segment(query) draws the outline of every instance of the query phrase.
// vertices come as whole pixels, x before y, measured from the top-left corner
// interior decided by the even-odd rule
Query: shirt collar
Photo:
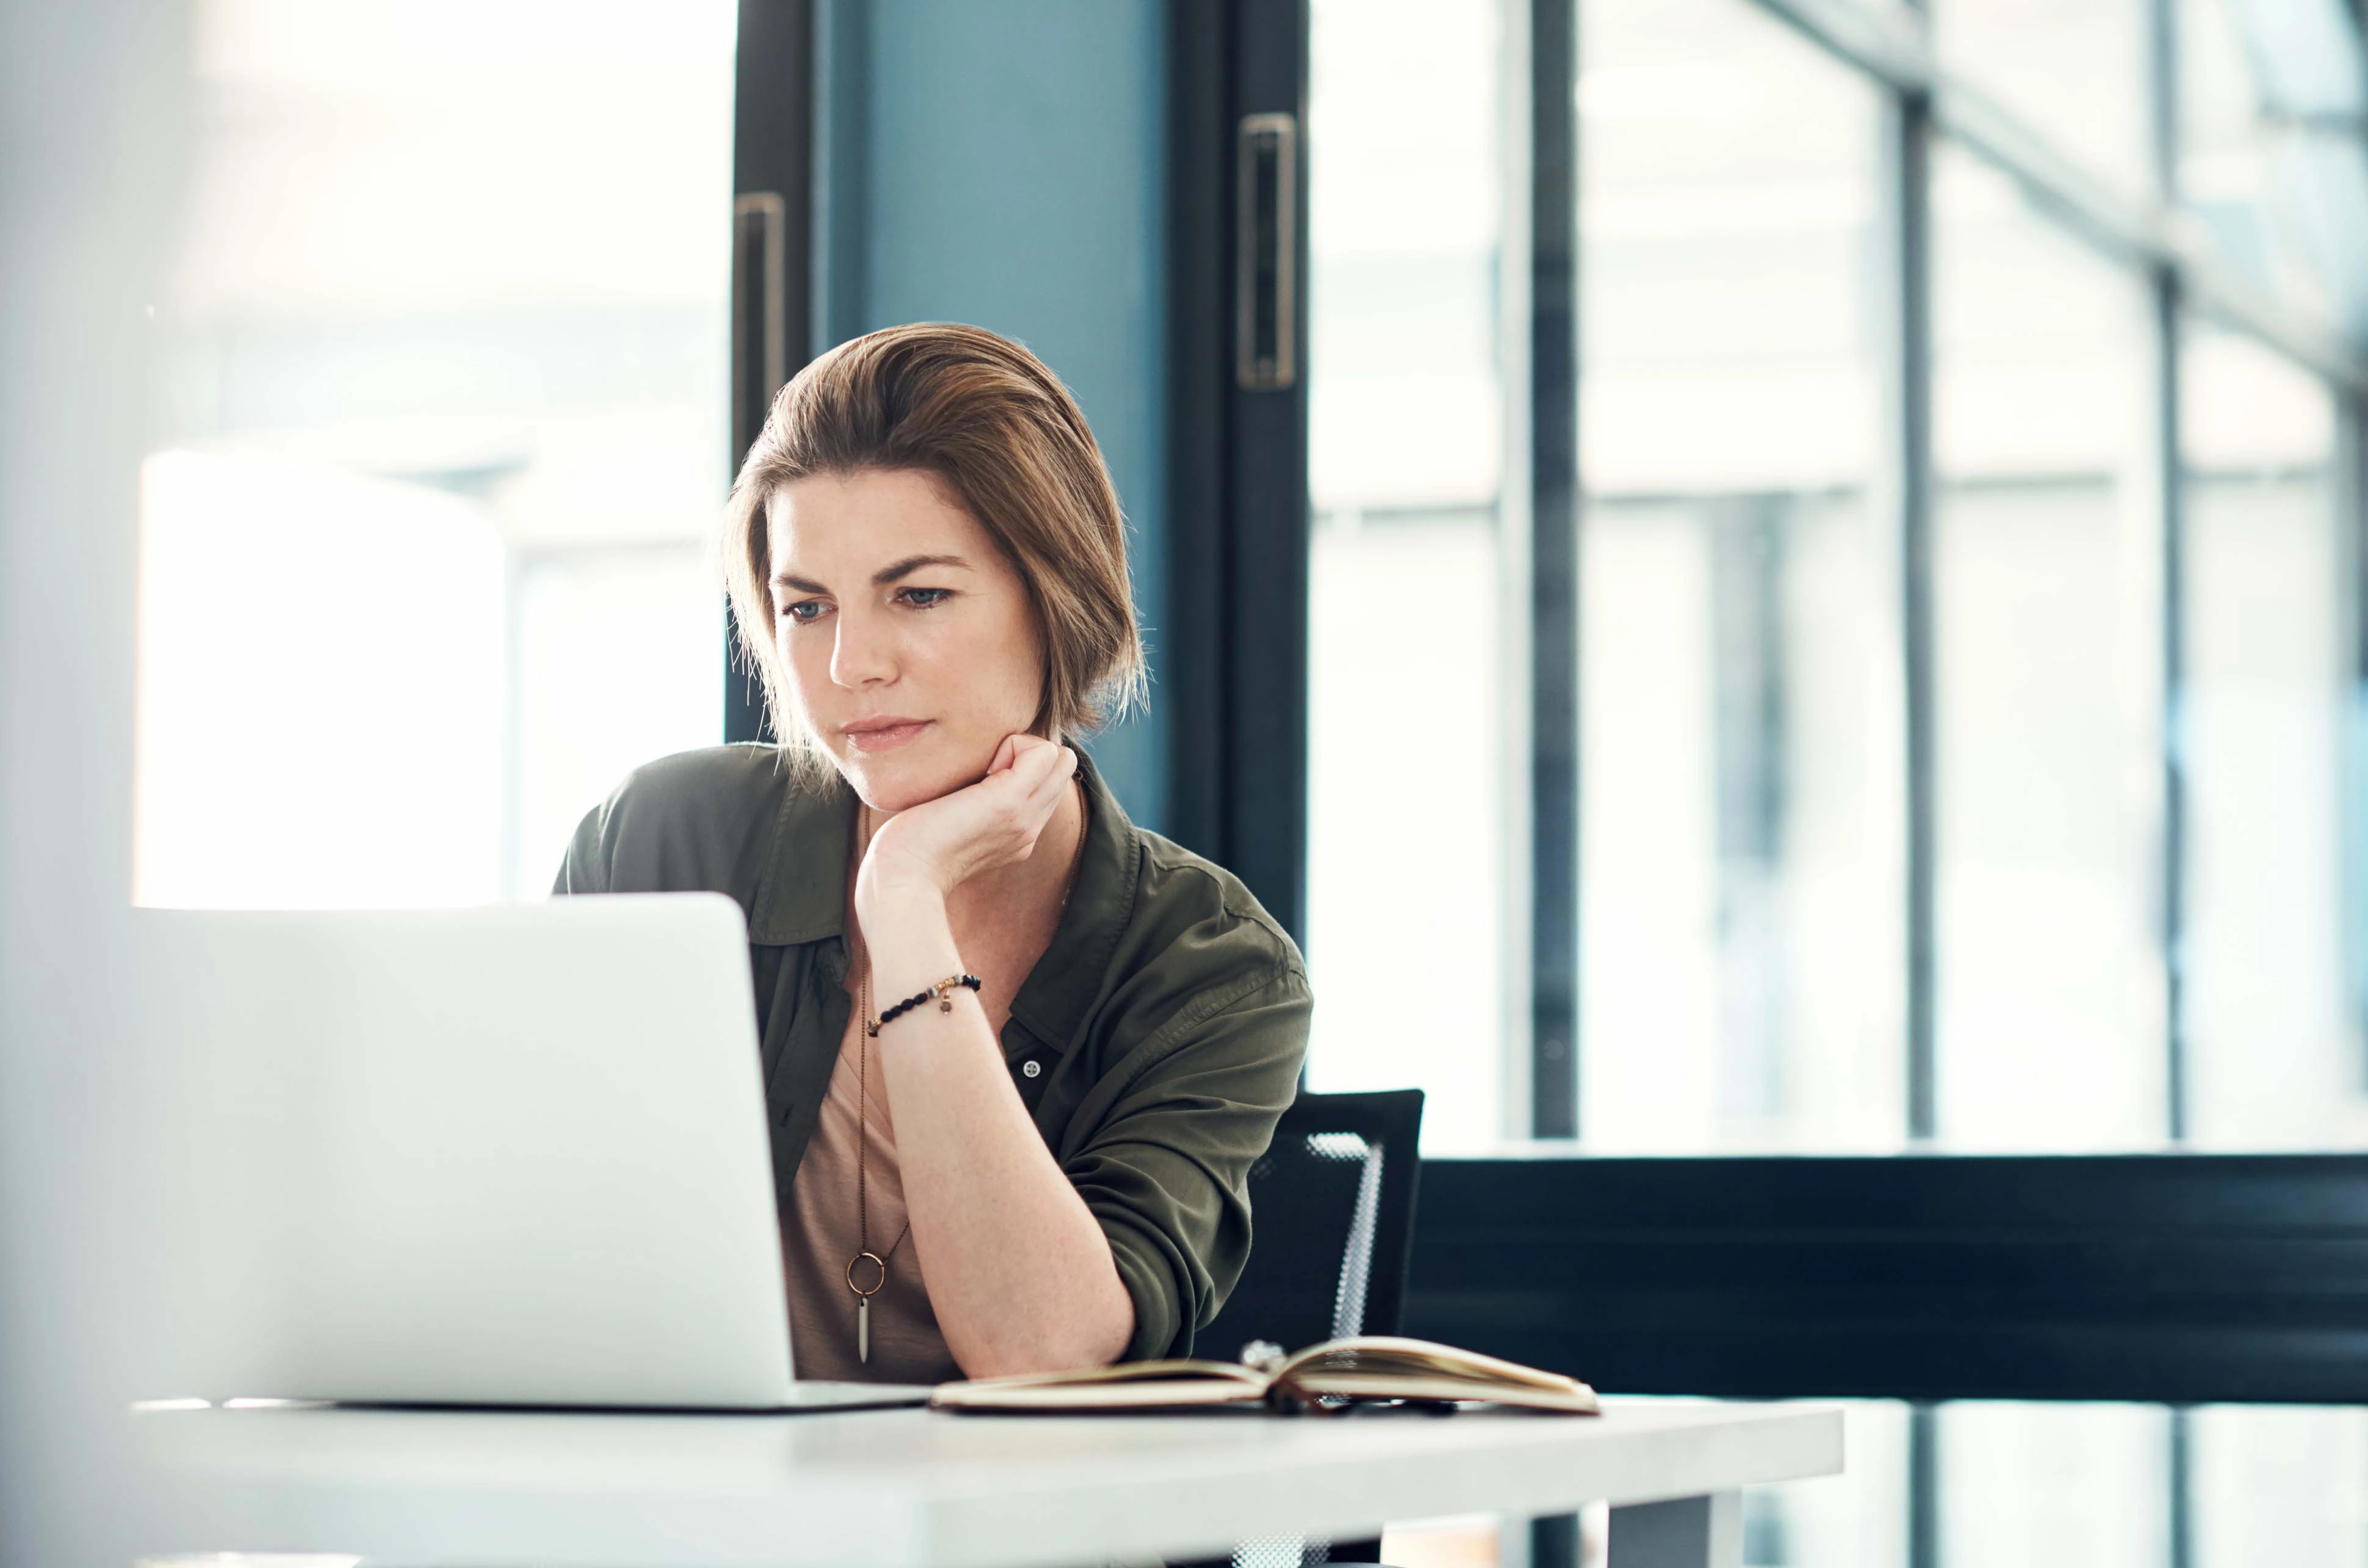
[[[1050,945],[1015,996],[1011,1015],[1046,1045],[1067,1052],[1088,1009],[1105,989],[1121,937],[1133,918],[1142,858],[1136,853],[1135,829],[1083,746],[1076,746],[1087,805],[1085,844],[1074,887]]]
[[[1076,881],[1051,943],[1013,999],[1013,1017],[1044,1043],[1065,1051],[1103,985],[1119,941],[1133,910],[1140,867],[1132,824],[1082,745],[1077,747],[1087,803],[1086,839]],[[786,946],[845,937],[845,899],[857,804],[854,793],[834,771],[822,788],[786,787],[753,903],[749,940],[757,945]]]

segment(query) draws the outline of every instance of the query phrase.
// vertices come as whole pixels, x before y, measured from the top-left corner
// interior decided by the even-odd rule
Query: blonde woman
[[[928,324],[880,332],[832,350],[785,387],[741,469],[727,515],[726,574],[746,654],[762,675],[780,745],[712,747],[644,766],[580,826],[557,882],[562,893],[710,889],[732,894],[746,912],[771,1121],[795,1362],[803,1377],[925,1382],[1187,1353],[1238,1277],[1251,1240],[1244,1182],[1295,1089],[1311,1006],[1301,955],[1235,877],[1130,822],[1073,742],[1144,681],[1117,496],[1083,415],[1053,375],[1020,346],[977,328]]]

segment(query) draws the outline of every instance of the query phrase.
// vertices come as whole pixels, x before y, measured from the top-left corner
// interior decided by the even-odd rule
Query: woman
[[[1117,496],[1083,415],[1053,375],[1021,347],[977,328],[929,324],[875,333],[825,355],[783,389],[741,471],[727,514],[726,574],[746,654],[762,675],[780,745],[714,747],[647,765],[583,823],[557,882],[562,893],[713,889],[737,898],[749,920],[796,1362],[801,1376],[925,1382],[1187,1353],[1237,1278],[1251,1240],[1244,1181],[1296,1086],[1311,1006],[1300,954],[1230,873],[1134,825],[1069,741],[1144,683]]]

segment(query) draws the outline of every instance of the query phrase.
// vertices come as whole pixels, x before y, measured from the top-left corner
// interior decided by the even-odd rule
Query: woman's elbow
[[[949,1347],[966,1376],[976,1379],[1093,1369],[1112,1365],[1123,1356],[1133,1337],[1135,1324],[1133,1301],[1121,1286],[1113,1300],[1097,1300],[1088,1310],[1061,1321],[969,1325],[972,1332],[957,1333],[953,1324],[945,1325]]]

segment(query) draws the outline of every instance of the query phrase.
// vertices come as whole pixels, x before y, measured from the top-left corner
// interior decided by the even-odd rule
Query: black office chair
[[[1252,1339],[1268,1340],[1292,1351],[1334,1336],[1400,1333],[1417,1185],[1421,1090],[1325,1095],[1303,1093],[1279,1121],[1270,1147],[1248,1173],[1254,1243],[1245,1270],[1217,1318],[1196,1336],[1196,1354],[1230,1360]]]
[[[1254,1226],[1252,1252],[1239,1281],[1216,1319],[1196,1337],[1196,1355],[1231,1360],[1252,1340],[1266,1339],[1292,1352],[1329,1338],[1360,1334],[1395,1335],[1401,1331],[1418,1170],[1418,1137],[1424,1096],[1418,1089],[1354,1094],[1303,1094],[1281,1117],[1268,1153],[1251,1167],[1248,1183]],[[1232,1568],[1305,1568],[1309,1563],[1379,1562],[1379,1539],[1341,1542],[1281,1538],[1245,1543],[1231,1559]],[[1224,1568],[1221,1562],[1191,1568]]]

